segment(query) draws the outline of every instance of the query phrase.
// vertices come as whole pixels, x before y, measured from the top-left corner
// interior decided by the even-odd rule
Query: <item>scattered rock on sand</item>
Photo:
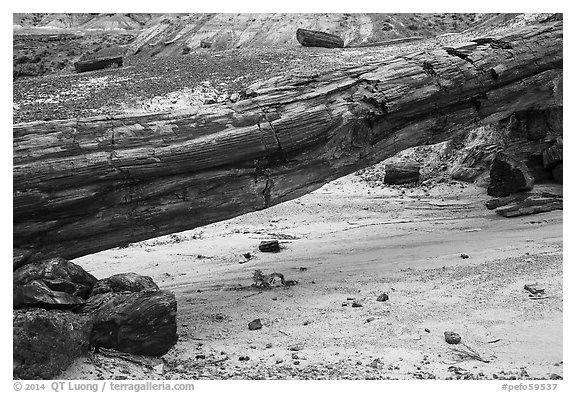
[[[461,255],[460,253],[460,257],[463,259],[465,259],[469,258],[469,255],[468,255],[464,253],[462,253]]]
[[[239,359],[239,361],[246,361],[250,360],[250,357],[248,356],[240,356]]]
[[[259,246],[259,250],[262,252],[279,252],[280,250],[279,242],[277,240],[273,240],[271,241],[262,241]]]
[[[452,331],[445,331],[444,333],[445,341],[450,344],[456,344],[460,343],[461,339],[461,337],[459,334]]]
[[[257,330],[262,328],[262,324],[260,319],[256,319],[250,322],[249,322],[248,326],[249,330]]]
[[[382,294],[378,296],[376,300],[380,302],[383,302],[389,300],[389,296],[385,293],[382,293]]]
[[[355,301],[352,303],[352,307],[356,308],[358,307],[362,307],[362,304],[357,301]]]

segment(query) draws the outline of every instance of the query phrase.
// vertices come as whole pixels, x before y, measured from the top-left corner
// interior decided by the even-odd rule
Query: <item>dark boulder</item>
[[[159,290],[159,288],[150,276],[144,276],[131,272],[129,273],[123,273],[114,275],[98,281],[94,286],[91,293],[91,296],[103,293],[114,292],[136,292],[148,290]]]
[[[488,195],[498,197],[503,197],[515,192],[532,189],[534,185],[534,179],[526,165],[512,156],[502,152],[498,152],[492,162],[490,170],[490,184],[487,191]]]
[[[89,349],[89,341],[90,323],[89,318],[76,315],[70,312],[53,310],[49,311],[42,309],[13,310],[13,377],[20,379],[52,379],[71,365],[74,359],[87,353]]]
[[[70,294],[66,292],[52,290],[44,282],[36,280],[23,285],[19,285],[15,284],[13,287],[13,308],[32,307],[40,307],[48,309],[71,309],[76,308],[80,305],[84,304],[84,300],[79,297]]]
[[[13,281],[14,285],[25,285],[35,281],[41,281],[49,288],[55,291],[61,291],[85,299],[88,297],[98,279],[87,272],[81,267],[63,258],[53,258],[48,260],[38,263],[24,265],[13,272]]]
[[[175,297],[172,293],[164,291],[143,291],[130,293],[108,293],[100,294],[90,297],[82,309],[80,314],[90,316],[93,326],[90,336],[90,343],[95,346],[113,349],[124,352],[135,354],[153,356],[161,356],[167,353],[177,342],[177,327],[176,323],[177,305]]]

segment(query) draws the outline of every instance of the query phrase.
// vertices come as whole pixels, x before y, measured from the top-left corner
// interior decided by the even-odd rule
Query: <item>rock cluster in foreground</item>
[[[53,258],[44,262],[21,266],[13,274],[13,352],[13,378],[32,379],[50,379],[68,367],[74,359],[88,352],[91,347],[112,349],[133,354],[159,356],[166,354],[177,342],[176,319],[177,305],[175,297],[172,293],[160,290],[150,277],[129,273],[120,274],[99,280],[74,263],[61,258]]]

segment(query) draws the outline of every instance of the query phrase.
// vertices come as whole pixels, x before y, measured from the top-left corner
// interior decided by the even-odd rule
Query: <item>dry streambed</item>
[[[62,377],[69,378],[249,379],[253,378],[370,379],[375,378],[532,379],[561,377],[562,373],[562,213],[558,211],[512,219],[502,218],[485,209],[483,190],[470,186],[457,188],[439,185],[428,190],[371,188],[348,178],[328,185],[314,193],[276,207],[187,232],[89,256],[76,260],[97,276],[130,269],[152,276],[162,289],[170,289],[177,295],[179,343],[162,359],[148,360],[147,364],[101,354],[77,361]],[[270,289],[254,288],[252,276],[256,268],[267,274],[277,271],[298,284],[288,287],[275,283]],[[257,251],[260,241],[274,238],[280,239],[281,253],[268,254]],[[523,286],[537,281],[548,297],[533,300]],[[461,344],[449,345],[443,336],[448,329],[461,335]],[[247,324],[259,318],[263,328],[250,330]],[[383,292],[389,297],[385,302],[376,300]]]

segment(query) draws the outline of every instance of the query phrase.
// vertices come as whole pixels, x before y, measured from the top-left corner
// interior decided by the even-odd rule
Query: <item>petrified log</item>
[[[245,92],[248,98],[233,104],[213,104],[173,113],[92,118],[16,124],[13,128],[13,247],[33,252],[28,263],[52,256],[73,258],[129,243],[193,228],[271,206],[304,195],[337,178],[390,157],[409,147],[444,141],[471,127],[503,120],[522,110],[541,110],[562,105],[562,21],[553,24],[529,26],[504,37],[480,39],[467,55],[453,55],[443,49],[407,54],[368,65],[311,77],[279,77],[253,86]],[[498,66],[497,78],[489,71]]]
[[[74,359],[89,352],[89,345],[90,321],[88,317],[83,317],[68,311],[64,311],[37,309],[13,310],[13,377],[21,379],[51,379],[70,366]]]
[[[526,165],[512,156],[499,151],[492,162],[490,170],[490,177],[491,181],[487,191],[488,195],[498,197],[503,197],[515,192],[532,189],[534,185],[534,179]]]
[[[82,308],[81,315],[88,315],[93,324],[90,334],[90,343],[95,346],[113,349],[129,353],[154,356],[161,356],[168,352],[177,342],[177,332],[176,319],[177,305],[175,297],[172,293],[164,291],[142,291],[129,293],[105,293],[91,296]]]
[[[159,290],[159,288],[150,276],[144,276],[131,272],[129,273],[120,273],[98,281],[94,286],[91,293],[91,296],[103,293],[114,292],[136,292],[148,290]]]
[[[514,217],[524,215],[528,215],[556,210],[563,210],[563,199],[561,196],[557,197],[548,197],[531,195],[526,198],[495,209],[495,212],[500,215],[506,217]]]
[[[407,162],[390,163],[385,165],[385,170],[384,183],[393,185],[411,183],[419,181],[420,175],[420,163],[411,161],[405,161]]]
[[[298,41],[302,46],[311,47],[338,48],[343,48],[344,44],[343,40],[338,36],[329,33],[299,28],[296,33],[296,37]]]
[[[79,73],[101,69],[104,69],[113,66],[121,67],[123,64],[123,56],[118,56],[116,57],[111,57],[99,58],[75,62],[74,66],[77,73]]]
[[[550,184],[545,185],[538,185],[531,191],[515,193],[505,197],[490,199],[485,204],[489,210],[495,210],[496,213],[505,217],[512,217],[562,209],[563,207],[563,191],[561,186]]]

